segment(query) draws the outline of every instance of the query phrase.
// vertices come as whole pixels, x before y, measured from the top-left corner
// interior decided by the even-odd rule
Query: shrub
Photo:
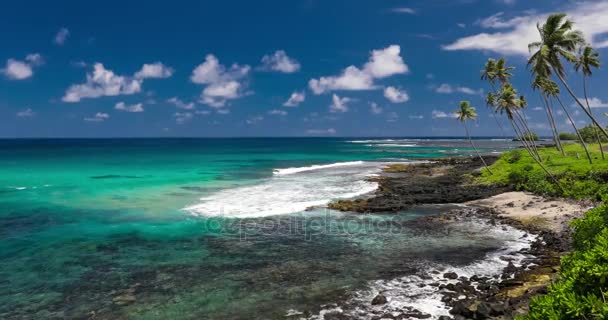
[[[560,133],[559,134],[559,139],[562,140],[578,140],[578,136],[574,133],[564,132]]]
[[[524,139],[529,141],[530,140],[538,141],[540,140],[539,136],[535,133],[531,132],[526,132],[522,134]],[[520,141],[519,137],[516,137],[512,140],[515,141]]]
[[[584,141],[588,143],[596,143],[598,142],[596,132],[595,133],[596,127],[595,129],[593,125],[588,125],[578,130],[579,133]],[[601,134],[599,134],[599,135],[601,142],[608,142],[608,138]]]

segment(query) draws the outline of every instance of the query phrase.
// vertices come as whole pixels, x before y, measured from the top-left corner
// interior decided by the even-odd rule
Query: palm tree
[[[483,164],[490,174],[492,174],[492,172],[489,168],[482,156],[479,153],[476,147],[473,142],[469,132],[468,125],[467,121],[476,119],[477,115],[475,112],[475,108],[470,106],[470,101],[460,101],[460,108],[454,113],[457,115],[457,119],[463,123],[466,133],[470,143],[478,157],[480,158]]]
[[[516,68],[511,66],[506,66],[506,60],[503,56],[503,58],[501,58],[497,61],[496,62],[494,66],[494,74],[496,79],[503,85],[507,83],[513,76],[513,75],[510,71]]]
[[[566,156],[561,142],[553,113],[552,107],[552,103],[550,104],[548,100],[548,96],[542,90],[543,83],[545,78],[537,76],[532,83],[532,89],[535,90],[540,89],[539,94],[541,97],[541,99],[544,103],[547,116],[549,124],[551,128],[554,140],[555,141],[557,150],[561,152],[562,156]]]
[[[575,63],[575,69],[577,72],[582,69],[583,79],[583,86],[585,99],[588,111],[592,114],[592,111],[588,99],[586,79],[587,77],[591,77],[592,73],[591,67],[600,68],[599,53],[595,52],[593,48],[587,45],[581,52],[579,57]],[[605,160],[605,156],[600,137],[597,129],[594,125],[594,131],[597,140],[599,144],[600,151],[603,159]]]
[[[575,63],[577,59],[574,53],[575,49],[585,43],[583,35],[579,30],[572,30],[574,24],[571,20],[565,19],[567,14],[561,13],[550,15],[543,25],[537,24],[537,28],[541,37],[541,41],[530,43],[529,50],[538,49],[528,60],[528,66],[532,66],[532,72],[538,76],[548,78],[554,73],[578,105],[608,139],[608,133],[601,126],[595,118],[576,96],[565,80],[565,74],[564,67],[561,60],[562,58],[571,63]]]
[[[481,79],[489,82],[492,90],[492,92],[487,93],[486,104],[488,107],[492,107],[494,103],[488,103],[491,101],[493,94],[495,94],[496,89],[494,85],[497,75],[497,64],[495,59],[489,58],[486,63],[484,67],[481,71]],[[504,138],[506,135],[504,129],[497,116],[496,117],[496,112],[492,112],[491,114],[499,128]],[[504,70],[504,59],[500,59],[503,60],[503,67],[500,69]],[[504,74],[500,75],[504,78]]]
[[[554,82],[548,79],[543,79],[541,87],[543,91],[547,96],[555,98],[561,106],[569,121],[573,127],[580,141],[583,146],[588,159],[590,164],[592,163],[592,159],[587,146],[580,133],[576,126],[576,125],[567,109],[562,102],[559,96],[560,92],[559,86]]]

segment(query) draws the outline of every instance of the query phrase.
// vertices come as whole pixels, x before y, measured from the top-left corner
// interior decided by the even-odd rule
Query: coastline
[[[434,284],[444,303],[449,307],[449,315],[434,316],[411,308],[404,309],[402,314],[387,313],[373,319],[507,319],[527,314],[529,301],[533,296],[546,292],[546,288],[555,278],[559,269],[560,257],[570,250],[570,230],[567,224],[573,219],[579,217],[592,207],[592,203],[556,198],[547,198],[529,193],[513,191],[509,188],[474,184],[472,178],[482,169],[480,161],[473,159],[451,158],[447,159],[432,159],[428,162],[408,165],[392,165],[385,168],[382,176],[374,178],[380,185],[373,196],[349,200],[341,200],[330,203],[328,207],[335,210],[364,213],[400,211],[417,205],[450,203],[463,205],[463,209],[456,209],[436,215],[419,219],[422,225],[439,224],[466,218],[482,219],[494,225],[506,225],[525,232],[532,238],[529,248],[522,249],[518,252],[528,257],[514,264],[511,257],[499,257],[508,263],[499,275],[492,278],[475,275],[466,278],[455,272],[443,274],[443,278],[457,280],[449,283]],[[381,305],[390,301],[380,292],[369,302],[373,305]],[[498,157],[489,157],[485,160],[493,163]],[[428,196],[423,193],[435,188]]]

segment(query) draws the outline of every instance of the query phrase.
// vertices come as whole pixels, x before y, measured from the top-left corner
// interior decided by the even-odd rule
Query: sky
[[[550,133],[538,94],[530,89],[530,75],[525,65],[529,54],[526,44],[539,39],[535,24],[554,12],[566,12],[603,58],[608,48],[608,1],[438,0],[376,0],[144,1],[110,1],[92,4],[86,1],[12,1],[4,4],[0,16],[0,137],[256,137],[291,136],[462,136],[465,131],[452,115],[461,100],[470,100],[480,116],[470,129],[475,136],[512,136],[507,121],[500,116],[501,129],[485,105],[483,96],[492,88],[480,79],[480,71],[488,58],[506,57],[509,64],[515,67],[513,84],[530,102],[525,114],[533,130],[544,136]],[[598,69],[589,81],[589,96],[593,111],[605,125],[608,121],[602,114],[608,111],[607,73]],[[579,126],[588,122],[568,95],[561,96]],[[582,77],[568,65],[568,81],[582,98]],[[560,131],[570,130],[562,111],[558,112]]]

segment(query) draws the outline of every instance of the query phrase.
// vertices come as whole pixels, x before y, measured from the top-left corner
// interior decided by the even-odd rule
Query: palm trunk
[[[528,143],[524,138],[522,129],[520,129],[514,117],[510,117],[509,119],[516,136],[522,144],[523,146],[530,155],[536,161],[538,160],[536,155],[531,148]]]
[[[604,160],[606,159],[605,156],[601,140],[601,138],[597,129],[596,126],[593,126],[595,135],[598,142],[602,158]],[[587,89],[586,81],[586,77],[583,73],[583,83],[584,93],[586,104],[590,114],[592,114],[592,111],[588,100]]]
[[[479,157],[483,164],[490,174],[492,174],[492,172],[489,168],[482,156],[479,153],[476,147],[473,142],[469,132],[467,122],[466,124],[466,120],[463,124],[464,124],[465,130],[466,133],[470,143],[478,157]]]
[[[569,121],[573,127],[582,145],[583,146],[590,164],[593,164],[592,159],[586,144],[577,128],[575,123],[559,97],[560,96],[555,96],[566,115]]]
[[[604,136],[608,137],[608,133],[595,118],[580,101],[576,96],[568,85],[563,77],[553,68],[558,77],[566,89],[576,102],[586,114],[592,121],[600,130]]]
[[[561,142],[559,138],[559,134],[555,126],[554,120],[552,119],[552,115],[549,109],[549,105],[545,96],[541,93],[539,93],[540,96],[542,101],[544,102],[546,115],[547,115],[548,122],[551,128],[552,133],[554,141],[556,145],[557,150],[563,153],[563,148],[562,150]]]
[[[532,133],[524,117],[526,117],[520,114],[518,110],[515,110],[515,114],[518,116],[519,120],[522,124],[523,130],[527,131],[527,138],[526,135],[522,133],[522,135],[529,143],[532,149],[536,154],[539,160],[542,161],[542,157],[541,157],[535,142],[532,136]]]
[[[557,142],[559,146],[559,150],[561,151],[562,156],[566,156],[565,152],[561,143],[561,140],[559,139],[559,135],[556,123],[555,122],[555,118],[553,114],[553,103],[547,100],[547,96],[543,95],[543,98],[546,104],[548,114],[550,118],[550,123],[553,129],[556,136]]]

